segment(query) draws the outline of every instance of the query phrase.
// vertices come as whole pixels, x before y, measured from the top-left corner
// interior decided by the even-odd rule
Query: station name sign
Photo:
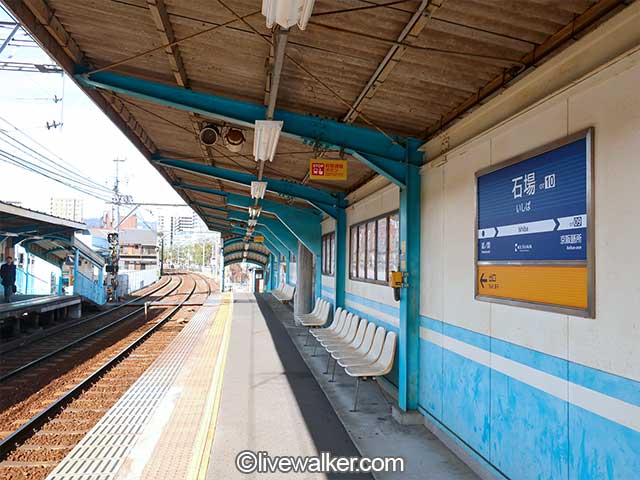
[[[342,181],[347,180],[347,160],[325,159],[311,159],[309,166],[309,179],[314,180],[323,180]]]
[[[594,260],[592,198],[592,149],[593,129],[588,129],[476,173],[477,206],[476,253],[476,299],[553,311],[589,317],[593,316],[594,294]]]

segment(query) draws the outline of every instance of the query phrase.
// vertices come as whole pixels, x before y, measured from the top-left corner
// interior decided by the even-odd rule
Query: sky
[[[135,202],[164,203],[185,203],[129,141],[75,84],[69,77],[51,73],[26,73],[0,70],[0,128],[12,134],[17,134],[2,118],[15,126],[79,171],[99,183],[112,189],[115,172],[114,158],[127,159],[120,166],[121,192],[132,196]],[[84,218],[98,217],[110,207],[95,197],[84,194],[39,175],[0,161],[0,201],[19,201],[25,207],[48,212],[51,197],[79,198],[84,200]],[[33,47],[22,47],[8,46],[0,55],[0,62],[15,62],[54,63],[35,43]],[[0,45],[11,30],[0,27]],[[64,124],[56,128],[47,129],[46,124],[55,122]],[[7,14],[0,9],[0,22],[9,20]],[[147,220],[153,221],[154,217],[146,211],[141,211]],[[185,207],[172,213],[178,215],[191,210]],[[6,144],[0,143],[0,148],[7,148]],[[54,97],[64,99],[56,103]]]

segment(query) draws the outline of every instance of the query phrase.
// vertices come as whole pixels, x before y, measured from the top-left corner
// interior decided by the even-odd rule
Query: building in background
[[[208,231],[208,229],[202,220],[193,211],[188,215],[173,215],[164,213],[157,216],[157,224],[158,232],[163,235],[168,246],[172,246],[176,238],[186,234],[199,233]]]
[[[62,198],[52,197],[50,201],[50,214],[54,216],[71,220],[81,222],[83,217],[83,200],[72,198]]]
[[[140,229],[127,229],[121,231],[119,236],[120,252],[120,259],[119,266],[120,270],[139,270],[156,269],[158,264],[158,235],[155,231]]]

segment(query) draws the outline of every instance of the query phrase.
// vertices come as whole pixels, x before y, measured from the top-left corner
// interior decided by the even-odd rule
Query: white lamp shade
[[[264,197],[267,185],[267,182],[259,181],[252,181],[251,184],[251,196],[252,198],[263,199]]]
[[[262,13],[266,18],[267,27],[271,28],[276,23],[282,27],[287,29],[297,24],[301,30],[305,30],[313,9],[315,0],[263,0],[262,5]]]
[[[255,228],[257,224],[257,220],[255,219],[251,219],[247,221],[249,222],[248,223],[249,227],[254,228]]]
[[[256,120],[255,126],[253,152],[256,161],[273,161],[276,151],[278,141],[283,124],[283,121],[263,120]]]
[[[261,207],[259,206],[253,206],[249,207],[249,214],[251,218],[257,219],[261,212]]]

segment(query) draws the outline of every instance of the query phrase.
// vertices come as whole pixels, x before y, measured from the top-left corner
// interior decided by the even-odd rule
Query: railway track
[[[93,358],[77,366],[61,377],[50,383],[42,394],[33,395],[22,403],[17,410],[0,412],[0,430],[7,432],[8,424],[14,428],[0,443],[0,478],[15,479],[27,478],[32,479],[43,478],[102,416],[179,332],[184,322],[180,321],[169,322],[173,319],[185,320],[196,310],[183,304],[199,297],[201,304],[211,291],[211,283],[198,275],[190,274],[179,277],[184,279],[175,290],[180,290],[176,295],[181,297],[176,306],[163,308],[161,313],[104,350]],[[25,417],[35,412],[29,419]]]
[[[143,294],[115,307],[75,321],[67,321],[60,325],[42,331],[37,338],[26,338],[16,342],[12,345],[3,345],[0,354],[2,361],[0,365],[0,382],[9,377],[12,371],[43,356],[48,352],[56,350],[76,338],[81,338],[103,326],[107,325],[120,317],[121,312],[137,308],[136,304],[151,297],[169,285],[172,281],[172,277],[163,277],[159,284],[155,284],[147,288]]]
[[[71,330],[63,332],[58,336],[45,343],[48,348],[38,345],[19,354],[15,352],[3,356],[2,365],[8,364],[1,375],[0,388],[0,431],[6,430],[2,427],[2,419],[5,412],[29,398],[51,388],[51,383],[73,370],[75,366],[90,360],[151,319],[162,313],[162,309],[152,309],[147,319],[143,313],[145,307],[137,307],[132,311],[120,312],[118,317],[110,316],[108,322],[91,325],[83,325],[81,331]],[[160,298],[170,298],[179,287],[182,281],[181,276],[174,276],[161,289]],[[10,362],[17,367],[9,368]],[[0,439],[4,436],[0,432]]]

